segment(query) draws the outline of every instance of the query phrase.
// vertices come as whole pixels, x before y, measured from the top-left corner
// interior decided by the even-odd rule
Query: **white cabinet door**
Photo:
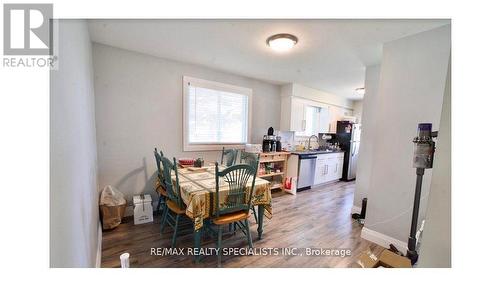
[[[314,185],[321,184],[327,181],[327,165],[326,167],[327,161],[327,154],[320,154],[318,155],[317,156],[316,165],[315,176]]]
[[[328,182],[338,180],[342,177],[343,155],[344,154],[338,153],[331,153],[333,154],[328,154],[328,158],[324,159],[325,163],[324,164],[325,168],[324,169],[323,182]]]
[[[343,165],[344,155],[339,153],[338,152],[337,157],[335,163],[336,167],[335,169],[334,180],[337,180],[341,178],[342,177],[342,173]]]
[[[314,185],[316,185],[321,184],[325,182],[325,174],[326,168],[325,163],[325,159],[317,159],[316,164],[315,177],[314,181]]]
[[[330,112],[328,108],[324,107],[322,108],[320,108],[319,115],[319,133],[325,133],[330,132]]]
[[[301,132],[305,130],[305,105],[302,101],[295,98],[292,98],[291,104],[290,121],[290,130],[292,131]]]
[[[346,116],[352,116],[352,110],[336,106],[331,106],[329,107],[330,123],[330,133],[335,133],[336,129],[337,121],[341,121]]]
[[[329,109],[330,121],[329,132],[331,133],[335,133],[336,131],[336,129],[337,121],[341,120],[342,116],[342,113],[340,112],[340,108],[336,106],[330,106]]]
[[[326,160],[326,171],[325,180],[327,181],[331,181],[335,180],[335,176],[337,167],[336,166],[337,158],[335,154],[329,154],[329,156]]]

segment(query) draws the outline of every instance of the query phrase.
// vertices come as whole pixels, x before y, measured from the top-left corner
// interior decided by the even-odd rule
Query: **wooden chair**
[[[226,166],[227,167],[233,166],[236,162],[237,157],[238,153],[238,150],[234,149],[227,149],[227,150],[223,147],[222,151],[221,162],[220,162],[221,164]],[[224,158],[226,157],[226,162],[224,162]]]
[[[248,218],[251,205],[251,201],[255,184],[255,177],[253,177],[251,187],[247,186],[248,182],[255,174],[254,166],[246,164],[240,164],[229,167],[222,171],[219,171],[218,163],[216,163],[216,183],[215,206],[215,218],[213,218],[212,223],[217,226],[218,236],[217,242],[218,254],[218,266],[221,267],[222,226],[228,224],[237,223],[243,231],[246,236],[250,248],[253,248],[252,240],[249,228]],[[228,185],[228,191],[220,192],[220,180],[223,179]]]
[[[163,213],[161,227],[159,232],[163,233],[164,227],[168,224],[174,229],[174,233],[172,239],[172,248],[175,248],[176,241],[179,228],[179,220],[182,215],[185,215],[186,208],[181,198],[181,195],[178,177],[178,173],[176,160],[174,157],[172,162],[165,157],[160,157],[163,168],[163,176],[165,184],[167,197],[165,203],[166,207],[167,207]],[[172,171],[175,176],[175,183],[173,182],[172,177]],[[173,215],[168,212],[171,211]]]
[[[154,150],[154,154],[156,162],[157,168],[157,175],[158,185],[156,188],[156,192],[158,193],[159,199],[156,211],[159,212],[161,208],[165,203],[166,195],[166,190],[165,183],[161,166],[161,157],[163,157],[163,152],[158,153],[158,151],[156,147]]]
[[[242,151],[240,153],[240,164],[242,163],[250,165],[254,167],[256,171],[258,170],[258,166],[260,158],[260,154],[258,153],[253,153]]]
[[[255,169],[255,175],[253,176],[257,176],[257,172],[259,167],[260,155],[259,153],[253,153],[242,151],[240,153],[240,163],[242,163],[250,165],[254,167]],[[254,206],[252,204],[251,208],[255,221],[258,222],[257,213]]]

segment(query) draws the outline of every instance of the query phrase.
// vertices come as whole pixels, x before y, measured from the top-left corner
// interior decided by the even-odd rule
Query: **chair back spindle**
[[[234,165],[223,170],[219,171],[218,163],[216,163],[216,183],[215,206],[215,213],[216,217],[225,214],[240,211],[249,211],[251,205],[251,201],[255,184],[255,170],[254,166],[246,164],[240,164]],[[228,186],[228,190],[223,193],[220,190],[221,186],[220,181],[223,180]],[[221,198],[221,194],[226,194],[227,191],[227,199]],[[248,186],[248,182],[251,178],[252,182],[250,186]]]
[[[221,164],[226,166],[227,167],[233,166],[236,162],[237,157],[238,153],[238,150],[234,149],[225,149],[223,146],[221,160]],[[224,158],[226,158],[226,162],[224,162]]]
[[[241,151],[240,154],[240,163],[248,164],[254,167],[256,172],[258,169],[258,167],[260,159],[260,154],[256,153],[244,152],[246,151]]]
[[[183,202],[182,202],[179,182],[177,164],[175,157],[173,159],[173,164],[169,159],[165,157],[161,157],[161,162],[163,166],[163,174],[167,195],[168,200],[171,200],[179,206],[183,206]],[[175,181],[172,180],[172,171],[175,177]]]
[[[154,154],[157,167],[157,173],[160,184],[164,186],[164,179],[162,170],[161,165],[161,160],[162,154],[161,156],[156,147],[154,150]],[[161,153],[163,154],[162,151]]]

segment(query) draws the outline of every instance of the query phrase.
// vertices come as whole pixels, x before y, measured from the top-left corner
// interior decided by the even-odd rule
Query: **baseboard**
[[[98,231],[97,236],[98,234],[97,241],[97,245],[96,258],[96,262],[95,266],[96,268],[100,268],[101,266],[102,246],[102,226],[100,221],[99,220],[97,232]]]
[[[366,228],[368,227],[363,227],[361,234],[361,238],[370,241],[379,245],[385,248],[389,248],[389,245],[392,244],[397,247],[400,252],[406,253],[407,247],[407,243],[391,237],[373,230]]]
[[[351,214],[360,214],[361,212],[361,207],[360,207],[353,205],[351,209]]]

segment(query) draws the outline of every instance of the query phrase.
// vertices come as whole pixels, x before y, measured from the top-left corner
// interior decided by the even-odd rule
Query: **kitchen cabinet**
[[[300,132],[305,131],[306,122],[305,117],[305,103],[300,99],[295,98],[291,97],[283,97],[281,103],[281,107],[280,130],[283,131],[293,131]]]
[[[343,161],[344,157],[344,153],[332,153],[334,154],[330,154],[329,158],[327,160],[328,164],[327,173],[327,179],[328,181],[339,180],[342,176]]]
[[[332,181],[339,180],[342,176],[342,171],[344,155],[343,153],[329,153],[327,154],[318,154],[316,164],[314,185],[317,185]]]
[[[337,180],[341,178],[342,177],[342,173],[344,154],[342,153],[334,153],[330,159],[329,157],[329,165],[327,169],[327,177],[329,181]]]
[[[318,157],[316,161],[315,176],[314,181],[314,185],[322,184],[322,183],[326,182],[326,157],[320,157],[323,155],[318,155]]]
[[[353,112],[351,109],[348,109],[337,106],[330,106],[329,109],[329,117],[330,119],[329,124],[330,122],[329,131],[331,133],[336,133],[336,129],[337,121],[341,121],[344,117],[348,116],[352,116]]]
[[[330,112],[328,107],[321,107],[319,111],[319,132],[317,133],[323,133],[330,132],[331,125],[330,121],[331,122]]]
[[[280,131],[294,131],[300,133],[297,135],[302,135],[307,136],[321,132],[329,132],[331,120],[330,110],[327,105],[294,97],[282,97],[281,106],[281,110]]]
[[[292,131],[299,132],[298,136],[308,136],[311,134],[324,133],[328,132],[332,133],[336,133],[336,125],[337,121],[343,120],[344,116],[353,116],[352,102],[340,97],[295,83],[292,83],[281,86],[281,110],[280,131]],[[311,107],[317,109],[316,113],[311,119]]]
[[[306,106],[304,102],[298,99],[292,97],[291,104],[290,127],[290,131],[297,131],[301,132],[306,130],[306,116],[305,118],[306,110]]]

